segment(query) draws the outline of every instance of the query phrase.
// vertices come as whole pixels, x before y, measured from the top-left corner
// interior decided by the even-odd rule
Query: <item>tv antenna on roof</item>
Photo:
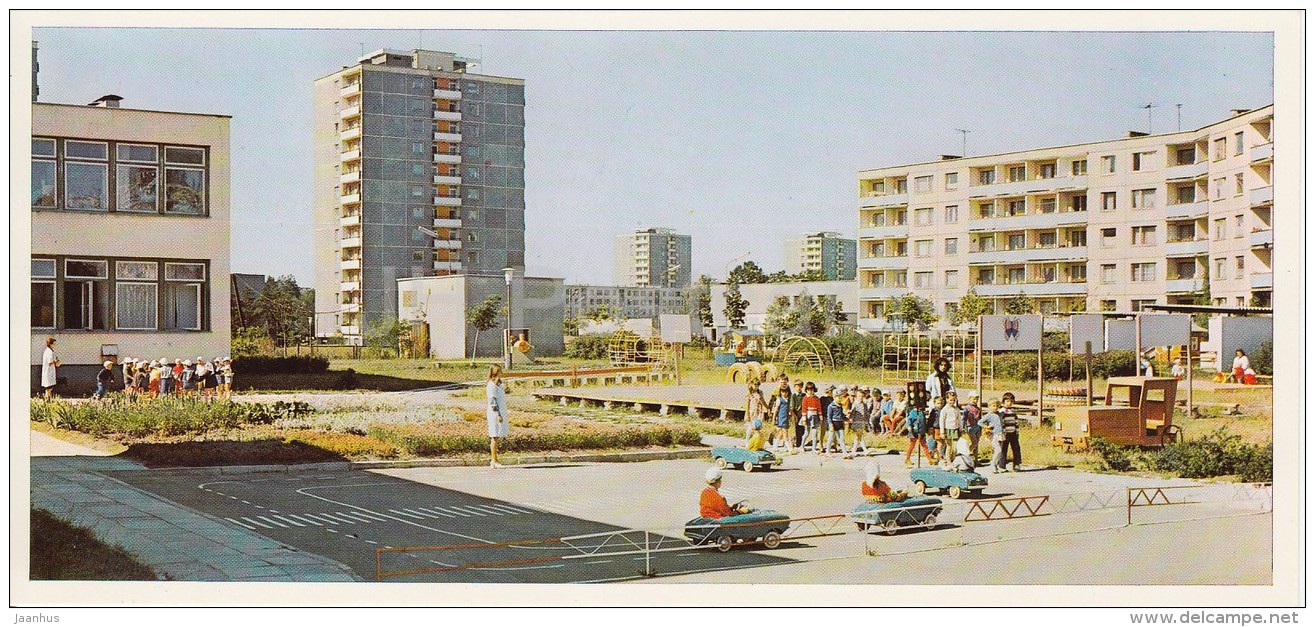
[[[1181,132],[1181,109],[1183,105],[1180,103],[1175,105],[1177,110],[1177,131]]]
[[[1161,106],[1156,104],[1148,103],[1139,107],[1147,110],[1148,118],[1148,134],[1153,134],[1152,125],[1152,109]]]
[[[967,134],[973,131],[966,129],[962,129],[956,128],[955,131],[961,133],[962,137],[961,152],[961,157],[967,157],[966,148],[966,142]]]

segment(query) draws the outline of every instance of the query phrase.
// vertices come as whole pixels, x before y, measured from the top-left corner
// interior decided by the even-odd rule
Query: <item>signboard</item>
[[[1158,313],[1146,313],[1138,316],[1141,327],[1141,346],[1146,347],[1177,346],[1186,345],[1189,341],[1191,325],[1191,318],[1189,314]]]
[[[981,343],[983,350],[1004,350],[1033,351],[1040,350],[1042,337],[1042,317],[1038,315],[987,315],[981,317]]]
[[[661,314],[659,318],[661,341],[668,343],[688,343],[692,340],[691,320],[689,315],[679,314]]]
[[[1136,350],[1136,319],[1122,319],[1120,320],[1106,320],[1105,325],[1105,350]]]
[[[1092,354],[1105,351],[1105,340],[1103,324],[1104,316],[1097,314],[1078,314],[1069,317],[1070,349],[1070,354],[1085,354],[1085,343],[1090,341]]]
[[[639,318],[635,319],[628,319],[623,322],[621,328],[626,331],[633,333],[643,338],[649,338],[654,334],[653,323],[651,319],[645,318]]]

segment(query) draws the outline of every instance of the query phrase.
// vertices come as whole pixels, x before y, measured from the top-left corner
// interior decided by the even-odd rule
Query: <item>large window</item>
[[[166,261],[131,259],[52,258],[33,258],[32,263],[32,305],[33,327],[67,330],[204,330],[208,324],[208,305],[207,264],[202,261]],[[55,271],[62,266],[62,276]]]
[[[933,177],[929,174],[924,176],[919,176],[914,178],[914,189],[915,193],[928,193],[932,191],[932,181]]]
[[[1153,209],[1156,205],[1156,189],[1137,189],[1132,191],[1132,205],[1134,209]]]
[[[62,329],[102,330],[107,328],[108,300],[108,262],[101,260],[69,259],[64,262],[65,268],[62,295]]]
[[[32,285],[31,296],[32,305],[31,314],[31,324],[33,328],[55,328],[55,295],[56,261],[52,259],[33,259],[31,266]]]
[[[195,215],[208,214],[207,200],[208,150],[201,147],[168,146],[156,144],[45,138],[32,139],[32,208],[38,209]]]
[[[1156,280],[1156,263],[1151,262],[1147,263],[1135,263],[1131,264],[1131,280],[1134,282],[1151,282]]]
[[[1156,226],[1133,226],[1131,229],[1133,246],[1151,246],[1156,244]]]

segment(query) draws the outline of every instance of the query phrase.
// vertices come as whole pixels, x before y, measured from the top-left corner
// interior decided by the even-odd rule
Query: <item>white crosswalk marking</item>
[[[242,517],[242,519],[247,521],[253,524],[263,528],[272,529],[273,527],[247,517]]]
[[[504,513],[505,514],[512,515],[526,513],[530,512],[510,506],[499,504],[491,504],[483,507]]]
[[[486,512],[491,514],[497,516],[507,515],[507,512],[496,509],[490,506],[480,505],[469,505],[468,508],[474,509]]]
[[[346,519],[355,521],[356,522],[373,522],[368,518],[354,512],[349,512],[345,513],[341,512],[335,512],[335,514]]]
[[[437,517],[439,516],[449,518],[456,518],[457,516],[435,507],[427,508],[416,507],[414,510],[423,514],[428,514],[432,517]]]
[[[331,525],[338,524],[338,521],[331,520],[322,516],[318,515],[308,514],[302,514],[303,518],[314,521],[320,521],[323,523]]]
[[[326,513],[321,513],[323,514],[319,514],[320,517],[331,520],[335,523],[342,524],[355,524],[355,521],[353,521],[344,517],[337,516]]]
[[[272,515],[273,518],[278,519],[291,524],[298,527],[304,527],[307,525],[305,524],[287,517],[276,515]]]
[[[304,516],[288,514],[287,516],[294,519],[299,520],[317,526],[322,526],[322,523],[314,521],[309,518]]]
[[[260,519],[270,523],[278,527],[283,528],[288,528],[288,525],[282,523],[277,521],[271,520],[270,518],[263,516],[256,516]]]
[[[448,508],[459,513],[462,511],[470,511],[473,515],[484,517],[488,516],[488,514],[482,513],[477,510],[471,508],[452,505],[454,506],[448,506]]]
[[[372,519],[379,521],[386,522],[392,519],[380,515],[374,512],[368,511],[359,511],[354,513],[360,514]]]
[[[413,513],[409,513],[406,511],[401,511],[394,509],[390,509],[389,511],[395,514],[406,516],[413,518],[422,519],[422,517],[418,515]]]
[[[428,508],[416,508],[425,511],[434,511],[450,517],[456,517],[452,515],[454,513],[462,517],[473,517],[473,515],[469,514],[453,508],[443,508],[435,506],[431,506]]]
[[[252,530],[256,530],[256,527],[248,524],[244,522],[230,518],[226,518],[224,519],[233,523],[237,524]]]

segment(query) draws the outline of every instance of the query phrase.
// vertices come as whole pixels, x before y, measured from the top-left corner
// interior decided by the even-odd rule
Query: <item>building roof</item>
[[[87,110],[106,111],[132,111],[178,115],[197,116],[215,117],[219,118],[232,119],[233,115],[223,114],[186,112],[135,108],[127,107],[115,107],[111,108],[91,105],[80,105],[63,103],[41,102],[32,102],[34,109],[39,106],[60,107],[67,107]]]

